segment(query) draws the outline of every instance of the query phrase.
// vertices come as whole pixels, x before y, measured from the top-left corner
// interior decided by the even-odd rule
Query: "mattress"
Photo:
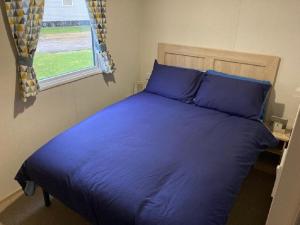
[[[236,196],[244,179],[255,162],[258,154],[266,148],[277,144],[276,140],[260,121],[252,120],[189,104],[184,103],[153,94],[142,92],[117,103],[102,110],[68,130],[60,134],[38,150],[26,160],[17,174],[16,179],[24,189],[27,182],[34,182],[66,205],[80,214],[93,224],[100,225],[225,225],[227,218]]]

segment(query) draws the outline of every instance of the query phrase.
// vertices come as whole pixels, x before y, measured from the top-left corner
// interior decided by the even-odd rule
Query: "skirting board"
[[[23,194],[23,190],[20,188],[14,192],[13,193],[9,195],[5,198],[1,200],[0,201],[0,213],[2,212],[15,201]]]

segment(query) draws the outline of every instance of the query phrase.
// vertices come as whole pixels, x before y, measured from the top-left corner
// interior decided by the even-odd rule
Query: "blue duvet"
[[[18,173],[16,178],[24,188],[26,181],[32,181],[39,185],[52,195],[96,225],[224,225],[242,182],[261,151],[267,147],[276,145],[277,141],[261,122],[247,119],[173,100],[145,92],[128,98],[101,111],[59,135],[41,148],[26,160]]]

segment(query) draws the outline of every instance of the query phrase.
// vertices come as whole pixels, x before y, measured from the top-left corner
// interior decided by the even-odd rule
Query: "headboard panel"
[[[274,85],[280,62],[280,58],[275,56],[271,56],[237,52],[224,50],[210,49],[206,48],[192,47],[177,45],[160,43],[158,46],[158,61],[162,64],[197,69],[205,71],[211,69],[230,74],[244,76],[262,80],[268,80]]]

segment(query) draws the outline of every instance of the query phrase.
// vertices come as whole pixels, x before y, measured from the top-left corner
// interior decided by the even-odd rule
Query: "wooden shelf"
[[[290,132],[282,133],[273,131],[272,134],[273,132],[274,138],[275,136],[278,140],[286,142],[289,142],[290,138],[290,134],[291,136]]]
[[[291,130],[290,132],[289,130],[284,133],[277,132],[273,131],[272,133],[276,139],[278,139],[280,142],[278,147],[276,148],[271,149],[267,149],[266,152],[280,156],[282,156],[284,149],[286,149],[291,135]]]

